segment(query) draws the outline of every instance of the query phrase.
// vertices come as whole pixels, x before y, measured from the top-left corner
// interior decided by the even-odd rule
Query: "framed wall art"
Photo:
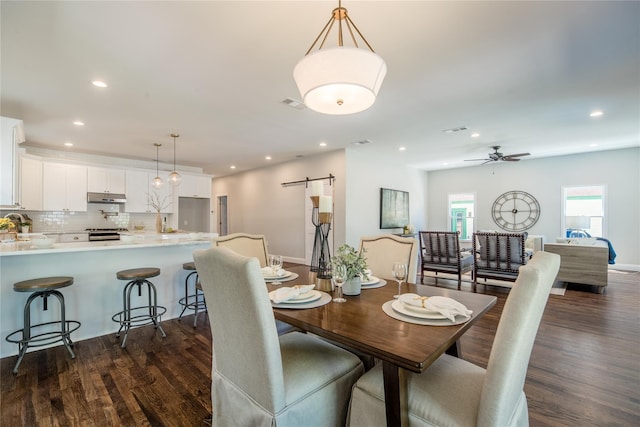
[[[401,228],[409,224],[409,193],[404,191],[382,188],[380,190],[380,229],[386,229]]]

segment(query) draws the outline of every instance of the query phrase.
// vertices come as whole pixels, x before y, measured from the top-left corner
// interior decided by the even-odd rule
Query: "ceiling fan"
[[[485,164],[490,162],[507,161],[521,161],[520,157],[527,156],[531,153],[523,153],[507,155],[504,155],[498,151],[500,148],[500,146],[492,146],[491,148],[495,151],[488,154],[488,158],[478,159],[468,159],[464,161],[485,161],[481,164]]]

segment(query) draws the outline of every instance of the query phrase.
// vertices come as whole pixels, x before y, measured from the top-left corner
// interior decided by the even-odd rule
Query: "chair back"
[[[383,234],[378,236],[364,237],[360,238],[360,252],[364,251],[364,256],[366,259],[368,267],[372,270],[373,275],[387,279],[392,278],[392,267],[394,262],[405,262],[408,266],[407,282],[412,283],[416,283],[418,244],[416,238],[402,237],[390,234]]]
[[[219,237],[214,240],[216,246],[223,247],[221,246],[227,247],[239,254],[249,257],[254,257],[258,259],[261,268],[268,266],[268,261],[266,240],[264,235],[255,235],[244,233],[235,233]]]
[[[503,310],[489,358],[478,414],[477,426],[510,426],[518,404],[523,397],[523,389],[531,352],[549,294],[558,272],[560,263],[560,256],[539,250],[525,266],[520,267],[520,273],[509,294]]]
[[[421,253],[423,262],[434,263],[444,263],[458,265],[460,257],[459,236],[459,232],[441,231],[420,231],[420,235]]]
[[[221,384],[217,391],[212,384],[213,403],[224,398],[218,395],[222,393],[236,393],[240,390],[261,406],[274,413],[285,406],[283,368],[279,341],[272,309],[263,277],[257,259],[240,255],[226,247],[214,247],[210,249],[195,251],[194,258],[200,281],[207,301],[213,344],[213,385]],[[233,383],[232,390],[223,384]]]

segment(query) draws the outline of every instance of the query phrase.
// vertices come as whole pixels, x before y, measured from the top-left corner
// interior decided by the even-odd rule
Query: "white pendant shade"
[[[172,183],[171,184],[171,185],[176,186],[180,185],[182,178],[182,176],[175,170],[169,174],[168,178],[168,182]]]
[[[164,184],[164,183],[161,177],[157,176],[153,179],[152,184],[152,186],[157,189],[161,188]]]
[[[343,46],[318,50],[305,56],[295,67],[293,74],[304,103],[309,108],[320,113],[336,115],[351,114],[365,110],[373,105],[387,71],[386,63],[380,56],[371,51],[360,48]]]

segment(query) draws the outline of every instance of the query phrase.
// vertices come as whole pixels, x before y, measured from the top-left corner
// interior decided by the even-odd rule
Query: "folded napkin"
[[[270,297],[273,302],[277,304],[283,302],[290,300],[296,297],[304,294],[308,292],[314,288],[315,284],[309,285],[297,285],[293,287],[283,287],[276,290],[270,293]]]
[[[273,274],[273,270],[271,267],[267,266],[268,267],[264,267],[261,269],[263,277],[272,277],[276,276],[281,277],[286,275],[286,270],[282,269],[281,268],[277,270],[275,275]]]
[[[399,299],[403,304],[412,306],[422,308],[426,311],[438,312],[450,320],[455,322],[455,316],[460,315],[469,318],[473,312],[457,301],[448,297],[436,296],[428,297],[422,296],[412,293],[408,293],[400,295]]]

